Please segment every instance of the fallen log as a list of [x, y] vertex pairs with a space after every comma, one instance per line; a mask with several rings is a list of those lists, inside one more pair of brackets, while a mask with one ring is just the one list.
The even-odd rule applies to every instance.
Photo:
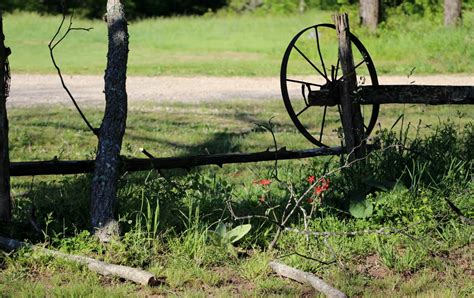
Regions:
[[67, 254], [62, 252], [47, 249], [16, 240], [2, 237], [0, 235], [0, 247], [9, 251], [18, 249], [24, 247], [28, 247], [35, 251], [51, 256], [56, 257], [86, 265], [90, 270], [105, 276], [116, 276], [133, 282], [138, 284], [152, 286], [156, 286], [164, 283], [164, 280], [156, 278], [152, 273], [140, 269], [119, 265], [110, 264], [87, 257], [83, 256]]
[[[221, 167], [225, 164], [238, 163], [244, 163], [264, 161], [285, 160], [306, 158], [318, 156], [337, 155], [344, 153], [344, 149], [340, 147], [326, 148], [317, 148], [304, 150], [290, 151], [284, 147], [276, 151], [267, 150], [262, 152], [250, 153], [238, 153], [224, 154], [202, 155], [179, 157], [156, 158], [138, 159], [139, 158], [128, 159], [122, 158], [122, 169], [125, 171], [142, 171], [154, 169], [174, 169], [179, 168], [188, 169], [199, 166], [208, 165], [217, 165]], [[70, 161], [52, 160], [50, 161], [16, 162], [10, 162], [10, 176], [17, 176], [52, 175], [58, 175], [90, 173], [94, 170], [94, 160], [76, 160]]]
[[329, 297], [339, 298], [348, 297], [344, 293], [328, 284], [321, 279], [317, 277], [313, 274], [299, 270], [281, 263], [271, 261], [269, 265], [272, 270], [279, 275], [289, 278], [301, 283], [306, 284], [310, 284], [313, 288]]

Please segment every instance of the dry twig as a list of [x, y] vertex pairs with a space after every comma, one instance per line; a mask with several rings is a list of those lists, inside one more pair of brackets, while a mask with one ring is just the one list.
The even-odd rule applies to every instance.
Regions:
[[61, 22], [52, 38], [49, 43], [48, 46], [52, 62], [57, 72], [61, 82], [63, 88], [66, 92], [73, 103], [76, 109], [87, 126], [97, 137], [98, 133], [98, 129], [94, 128], [80, 108], [76, 100], [65, 83], [61, 70], [57, 63], [55, 59], [54, 52], [55, 48], [66, 38], [71, 31], [89, 31], [93, 29], [92, 27], [88, 28], [72, 27], [72, 21], [73, 15], [70, 16], [69, 23], [65, 33], [60, 36], [61, 31], [63, 27], [66, 17], [63, 13]]

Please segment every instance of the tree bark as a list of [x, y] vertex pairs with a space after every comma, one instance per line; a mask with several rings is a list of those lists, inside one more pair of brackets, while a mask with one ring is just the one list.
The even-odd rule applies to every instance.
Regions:
[[452, 26], [459, 25], [461, 21], [461, 6], [462, 1], [460, 0], [445, 0], [444, 3], [444, 22], [445, 26]]
[[126, 77], [128, 54], [128, 29], [123, 7], [120, 0], [108, 0], [106, 17], [108, 29], [108, 44], [107, 67], [105, 74], [105, 91], [106, 107], [99, 134], [99, 141], [93, 179], [91, 189], [91, 222], [96, 234], [101, 241], [108, 241], [110, 237], [118, 233], [118, 224], [114, 219], [113, 211], [116, 200], [120, 167], [120, 154], [123, 137], [126, 128], [127, 108]]
[[298, 7], [300, 15], [301, 14], [303, 14], [305, 12], [306, 8], [306, 4], [305, 0], [300, 0], [299, 3], [299, 7]]
[[3, 23], [2, 12], [0, 9], [0, 221], [9, 221], [11, 218], [11, 206], [10, 183], [10, 176], [9, 169], [10, 165], [9, 158], [8, 121], [6, 105], [6, 101], [8, 96], [9, 82], [8, 56], [10, 53], [10, 49], [5, 47], [4, 43], [5, 37], [3, 31]]
[[368, 27], [371, 31], [375, 31], [377, 27], [379, 20], [379, 15], [380, 7], [379, 0], [360, 0], [360, 6], [359, 10], [360, 18], [360, 23], [364, 26]]

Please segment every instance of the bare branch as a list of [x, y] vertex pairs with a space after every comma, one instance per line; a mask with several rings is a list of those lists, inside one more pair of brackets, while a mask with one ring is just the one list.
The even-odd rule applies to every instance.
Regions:
[[68, 26], [65, 33], [60, 36], [61, 31], [63, 28], [65, 21], [67, 15], [63, 14], [60, 24], [48, 45], [51, 60], [57, 72], [61, 82], [62, 87], [66, 92], [73, 103], [76, 109], [87, 126], [97, 137], [98, 135], [98, 129], [94, 128], [88, 120], [85, 115], [80, 108], [76, 100], [65, 83], [61, 70], [57, 63], [54, 55], [54, 51], [57, 46], [66, 38], [71, 31], [89, 31], [94, 28], [86, 28], [72, 27], [72, 20], [73, 16], [71, 13]]

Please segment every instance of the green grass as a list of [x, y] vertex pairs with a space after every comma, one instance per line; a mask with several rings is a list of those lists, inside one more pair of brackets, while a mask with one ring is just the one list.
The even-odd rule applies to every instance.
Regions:
[[[474, 133], [472, 121], [473, 106], [383, 105], [373, 137], [384, 149], [371, 155], [366, 162], [330, 175], [330, 187], [308, 224], [310, 230], [343, 232], [388, 227], [407, 229], [405, 234], [366, 234], [348, 237], [310, 238], [294, 233], [283, 233], [274, 251], [266, 250], [275, 233], [275, 226], [262, 220], [233, 221], [224, 202], [231, 200], [238, 215], [265, 214], [268, 203], [280, 217], [290, 195], [287, 183], [297, 195], [308, 189], [307, 176], [319, 177], [339, 167], [339, 158], [329, 157], [278, 162], [278, 173], [281, 183], [274, 180], [274, 162], [203, 167], [189, 171], [177, 170], [125, 173], [121, 177], [116, 214], [124, 230], [119, 240], [106, 244], [99, 243], [88, 233], [90, 175], [13, 178], [14, 218], [11, 224], [0, 226], [0, 234], [37, 243], [53, 249], [89, 256], [108, 262], [143, 268], [167, 280], [167, 284], [156, 288], [141, 287], [115, 278], [98, 276], [83, 266], [44, 256], [26, 249], [17, 252], [0, 254], [0, 290], [3, 296], [146, 296], [161, 295], [203, 297], [212, 296], [298, 296], [317, 294], [310, 288], [273, 275], [266, 265], [274, 259], [316, 274], [350, 296], [402, 297], [469, 296], [473, 294], [472, 269], [472, 227], [461, 222], [444, 200], [451, 200], [469, 219], [474, 217], [472, 176]], [[132, 75], [277, 75], [282, 54], [289, 40], [300, 29], [311, 24], [331, 21], [329, 12], [312, 12], [300, 16], [224, 16], [144, 20], [130, 24], [131, 46], [129, 70]], [[224, 102], [180, 103], [166, 102], [160, 103], [144, 102], [130, 106], [122, 154], [128, 157], [143, 157], [138, 148], [145, 148], [155, 156], [160, 157], [213, 153], [262, 151], [273, 147], [272, 135], [262, 127], [271, 120], [279, 148], [304, 149], [312, 147], [292, 124], [281, 102], [273, 100], [236, 100]], [[463, 28], [447, 29], [432, 21], [390, 18], [374, 36], [355, 26], [355, 31], [367, 47], [381, 73], [405, 74], [415, 66], [417, 73], [472, 73], [474, 57], [472, 33], [473, 12], [465, 12]], [[87, 129], [75, 111], [61, 106], [11, 108], [9, 112], [11, 161], [94, 159], [97, 140]], [[17, 13], [5, 17], [7, 44], [12, 47], [11, 66], [14, 73], [53, 73], [46, 46], [59, 21], [58, 17]], [[76, 25], [96, 27], [90, 33], [76, 32], [58, 48], [57, 56], [66, 73], [101, 74], [105, 67], [106, 33], [103, 22], [78, 20]], [[238, 257], [209, 239], [219, 220], [234, 226], [250, 222], [254, 228], [238, 244]], [[338, 145], [339, 121], [336, 113], [327, 115], [325, 138]], [[361, 200], [373, 207], [368, 218], [356, 218], [350, 214], [351, 206]], [[305, 115], [310, 132], [317, 133], [319, 127], [317, 107]], [[85, 106], [84, 111], [97, 127], [102, 117], [100, 109]], [[303, 229], [302, 214], [299, 209], [288, 223]], [[273, 179], [271, 185], [265, 188], [253, 182], [263, 178]], [[41, 232], [32, 230], [30, 220], [35, 220]], [[312, 207], [305, 199], [302, 206], [307, 212]], [[402, 143], [407, 150], [389, 146]]]
[[[434, 106], [385, 106], [380, 118], [382, 129], [390, 129], [400, 114], [405, 116], [392, 129], [374, 133], [384, 146], [398, 142], [405, 143], [411, 150], [387, 149], [372, 155], [366, 164], [331, 175], [330, 189], [308, 225], [314, 231], [352, 231], [387, 227], [408, 228], [407, 234], [343, 236], [329, 237], [326, 244], [321, 238], [309, 238], [293, 233], [283, 233], [274, 251], [265, 250], [275, 232], [274, 226], [261, 220], [250, 221], [253, 227], [250, 233], [236, 244], [241, 252], [238, 258], [210, 240], [208, 235], [220, 220], [235, 226], [248, 221], [233, 222], [224, 202], [230, 198], [238, 215], [264, 214], [266, 209], [259, 200], [263, 195], [267, 204], [285, 206], [289, 194], [287, 186], [272, 179], [273, 163], [201, 167], [188, 172], [180, 170], [122, 174], [116, 214], [123, 226], [123, 237], [108, 244], [99, 244], [87, 231], [90, 175], [12, 178], [15, 207], [13, 224], [0, 226], [0, 234], [30, 241], [66, 252], [91, 256], [108, 262], [143, 268], [167, 279], [167, 284], [156, 288], [142, 287], [110, 277], [101, 277], [82, 266], [44, 256], [28, 250], [0, 254], [0, 289], [4, 296], [46, 296], [59, 295], [82, 296], [131, 296], [164, 295], [201, 297], [210, 296], [300, 296], [314, 293], [311, 288], [274, 276], [266, 265], [274, 259], [316, 274], [351, 296], [472, 296], [472, 226], [463, 224], [447, 205], [443, 198], [449, 198], [468, 217], [473, 218], [472, 148], [474, 133], [472, 125], [472, 107]], [[241, 101], [202, 103], [142, 103], [131, 106], [122, 154], [141, 157], [138, 148], [144, 147], [157, 157], [209, 153], [261, 151], [273, 146], [271, 134], [259, 127], [271, 118], [279, 146], [295, 149], [312, 147], [294, 128], [279, 101]], [[74, 111], [57, 106], [14, 109], [9, 110], [12, 160], [80, 159], [93, 157], [96, 140], [86, 129]], [[292, 185], [295, 192], [300, 195], [308, 186], [306, 179], [310, 175], [319, 176], [340, 166], [336, 157], [279, 162], [279, 179]], [[359, 191], [375, 181], [398, 182], [397, 186], [386, 191], [375, 191], [365, 197], [373, 206], [373, 213], [367, 218], [354, 218], [347, 213], [352, 193]], [[90, 107], [84, 110], [95, 124], [100, 120], [100, 112]], [[296, 213], [289, 225], [302, 228], [301, 212]], [[269, 177], [273, 182], [267, 189], [252, 181]], [[28, 222], [33, 217], [43, 232], [34, 232]], [[330, 261], [326, 266], [316, 260]], [[311, 206], [305, 201], [303, 206], [307, 209]]]
[[[331, 23], [331, 11], [310, 11], [302, 15], [268, 16], [222, 16], [159, 18], [132, 22], [129, 27], [130, 39], [129, 75], [201, 75], [224, 76], [278, 76], [282, 56], [291, 38], [300, 30], [315, 23]], [[375, 34], [370, 34], [356, 25], [356, 15], [352, 14], [353, 30], [366, 46], [380, 74], [406, 74], [416, 66], [416, 74], [451, 73], [471, 73], [474, 68], [474, 41], [471, 29], [474, 25], [474, 12], [466, 11], [463, 15], [463, 25], [459, 28], [443, 28], [441, 15], [435, 21], [404, 16], [394, 16], [388, 19]], [[6, 41], [13, 51], [10, 61], [13, 73], [54, 73], [47, 46], [60, 21], [60, 17], [47, 16], [25, 13], [15, 13], [4, 16]], [[75, 20], [73, 25], [83, 27], [95, 27], [91, 32], [73, 32], [57, 49], [56, 56], [65, 73], [78, 74], [102, 74], [104, 70], [107, 45], [105, 24], [101, 21]], [[309, 74], [311, 69], [300, 71]], [[334, 45], [327, 44], [323, 46], [334, 47]]]
[[[285, 146], [289, 149], [305, 149], [313, 147], [297, 130], [292, 123], [281, 101], [277, 100], [236, 100], [224, 102], [181, 103], [166, 102], [162, 103], [147, 102], [131, 106], [127, 122], [128, 123], [124, 141], [123, 154], [128, 156], [143, 157], [138, 148], [145, 148], [153, 154], [160, 157], [178, 156], [194, 154], [260, 151], [273, 147], [272, 137], [261, 125], [267, 125], [270, 119], [274, 127], [279, 146]], [[9, 111], [11, 159], [14, 161], [51, 159], [55, 156], [60, 159], [84, 159], [93, 156], [96, 145], [96, 138], [88, 130], [75, 110], [61, 106], [51, 106], [38, 112], [38, 108], [13, 108]], [[396, 130], [400, 130], [403, 121], [404, 128], [411, 126], [409, 132], [412, 137], [416, 134], [416, 127], [420, 126], [420, 135], [432, 133], [441, 122], [450, 121], [461, 127], [473, 120], [469, 116], [474, 112], [473, 107], [406, 105], [383, 105], [378, 119], [379, 127], [390, 128], [400, 116], [404, 115], [404, 120], [397, 123]], [[334, 143], [338, 144], [336, 132], [341, 124], [337, 118], [326, 118], [328, 124], [324, 137], [335, 139]], [[101, 118], [100, 110], [85, 107], [85, 112], [95, 126], [99, 125]], [[317, 117], [308, 129], [318, 136], [319, 123]], [[318, 108], [308, 111], [308, 116], [321, 117], [317, 112]]]

